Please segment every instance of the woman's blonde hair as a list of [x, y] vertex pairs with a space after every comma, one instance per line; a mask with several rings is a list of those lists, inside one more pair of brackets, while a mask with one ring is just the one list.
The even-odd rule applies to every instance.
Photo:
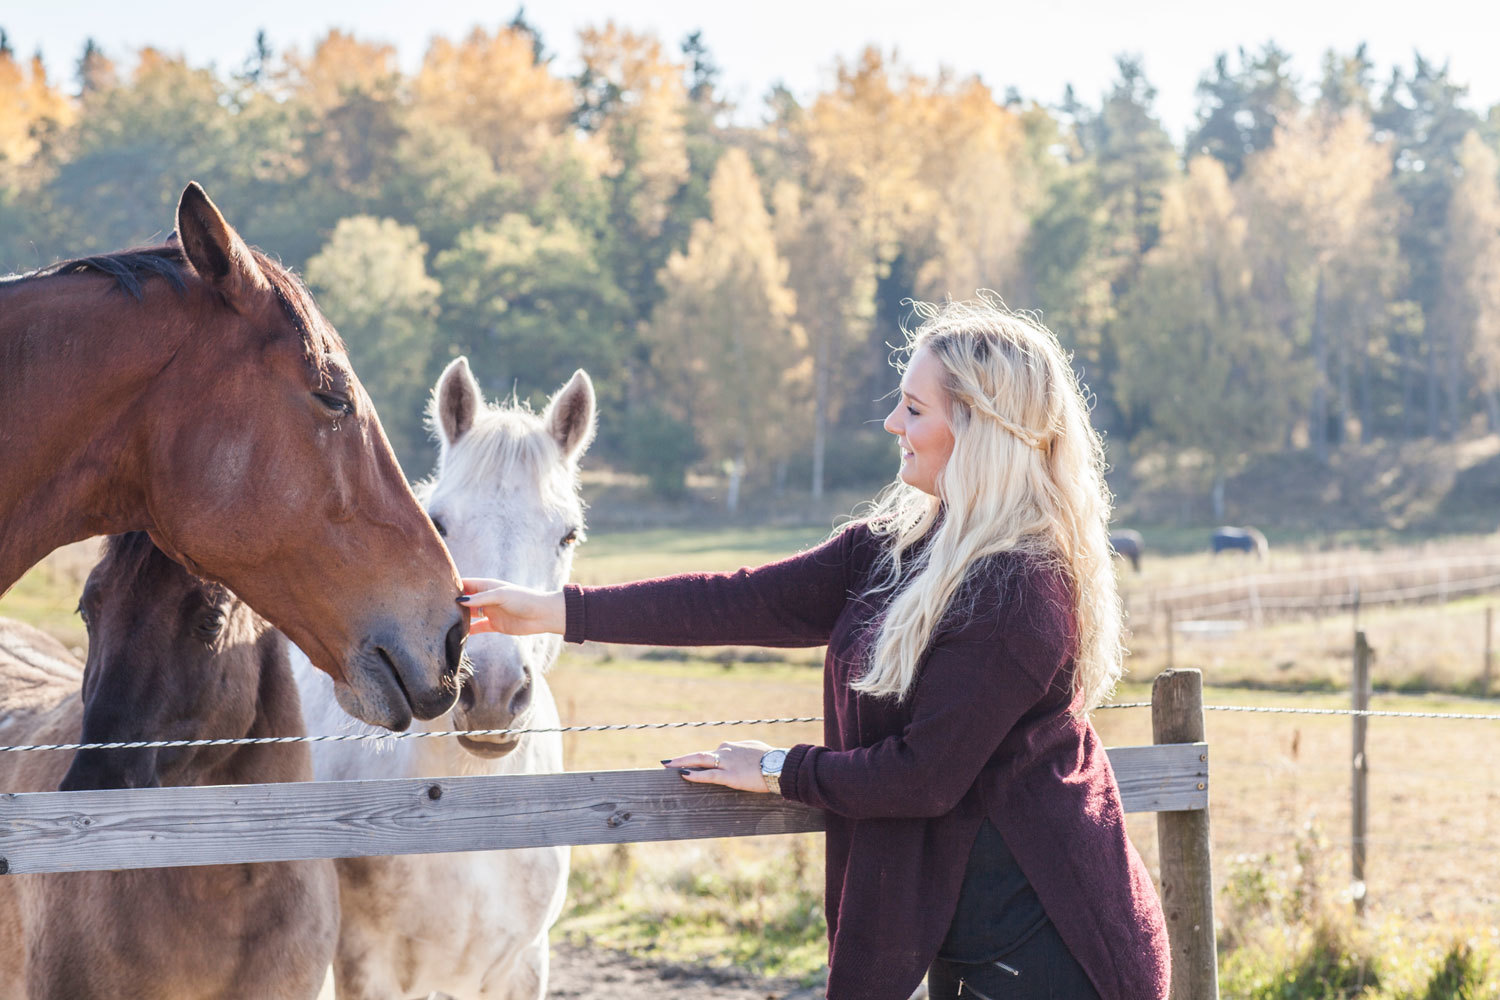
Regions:
[[[897, 480], [873, 502], [868, 524], [886, 544], [875, 574], [875, 589], [896, 592], [874, 640], [869, 669], [853, 683], [856, 691], [905, 698], [914, 686], [918, 666], [944, 616], [965, 609], [953, 607], [970, 572], [987, 556], [1008, 552], [1024, 554], [1063, 573], [1072, 593], [1075, 712], [1087, 712], [1109, 696], [1122, 672], [1121, 606], [1108, 543], [1110, 496], [1104, 482], [1103, 442], [1090, 423], [1084, 390], [1056, 337], [1031, 316], [1009, 310], [997, 294], [982, 292], [974, 301], [914, 305], [923, 322], [907, 334], [906, 357], [923, 348], [940, 363], [954, 450], [937, 479], [937, 498]], [[930, 531], [931, 541], [903, 572], [903, 556]]]

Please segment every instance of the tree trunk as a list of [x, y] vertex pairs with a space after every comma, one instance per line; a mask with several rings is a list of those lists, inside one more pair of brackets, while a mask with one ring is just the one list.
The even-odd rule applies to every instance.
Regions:
[[1437, 338], [1430, 329], [1425, 337], [1426, 357], [1426, 433], [1429, 438], [1439, 438], [1441, 430], [1439, 361], [1437, 355]]
[[1216, 522], [1223, 522], [1225, 515], [1225, 501], [1226, 473], [1221, 469], [1215, 472], [1211, 495], [1211, 501], [1213, 516]]
[[740, 456], [728, 463], [728, 472], [729, 480], [726, 501], [727, 512], [732, 515], [737, 512], [745, 463], [743, 452]]
[[1315, 365], [1314, 383], [1309, 416], [1309, 439], [1318, 463], [1326, 466], [1329, 457], [1327, 427], [1328, 405], [1327, 395], [1328, 341], [1325, 325], [1325, 279], [1320, 269], [1317, 280], [1312, 327], [1312, 343]]
[[818, 333], [815, 354], [814, 393], [814, 411], [811, 494], [814, 500], [821, 499], [824, 491], [826, 438], [829, 386], [831, 381], [830, 362], [831, 347], [830, 342], [834, 334], [833, 329], [824, 329]]
[[1448, 405], [1448, 436], [1452, 438], [1457, 437], [1462, 429], [1462, 360], [1458, 332], [1453, 328], [1456, 324], [1450, 324], [1446, 339], [1446, 371], [1445, 388]]

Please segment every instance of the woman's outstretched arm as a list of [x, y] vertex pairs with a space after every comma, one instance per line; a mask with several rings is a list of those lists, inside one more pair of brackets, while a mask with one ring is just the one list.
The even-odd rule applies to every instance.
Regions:
[[687, 574], [609, 586], [585, 587], [569, 584], [560, 591], [535, 591], [494, 580], [464, 580], [465, 605], [478, 612], [470, 627], [473, 632], [497, 631], [512, 634], [561, 633], [572, 643], [586, 640], [649, 645], [721, 645], [812, 646], [825, 645], [850, 593], [855, 564], [867, 561], [874, 541], [862, 524], [842, 532], [813, 549], [764, 566], [714, 574]]

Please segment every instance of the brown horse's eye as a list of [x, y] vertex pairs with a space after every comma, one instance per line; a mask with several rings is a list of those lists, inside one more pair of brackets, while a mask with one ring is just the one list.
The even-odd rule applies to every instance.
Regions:
[[80, 617], [86, 629], [90, 627], [90, 615], [81, 600], [76, 609], [76, 612]]
[[213, 640], [222, 632], [226, 622], [226, 617], [222, 612], [216, 609], [210, 609], [201, 617], [196, 627], [197, 632], [202, 639]]
[[338, 394], [325, 392], [314, 392], [315, 397], [329, 410], [344, 416], [352, 415], [354, 411], [352, 401]]
[[447, 538], [447, 530], [442, 520], [436, 517], [431, 518], [434, 527], [440, 537]]

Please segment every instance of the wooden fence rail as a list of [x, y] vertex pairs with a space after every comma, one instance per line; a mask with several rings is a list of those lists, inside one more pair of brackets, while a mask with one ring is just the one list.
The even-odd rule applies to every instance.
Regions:
[[[653, 769], [597, 772], [0, 794], [0, 875], [142, 868], [795, 833], [824, 830], [822, 812], [776, 797], [683, 782], [675, 772]], [[1176, 827], [1161, 825], [1162, 878], [1175, 959], [1194, 956], [1196, 969], [1214, 963], [1212, 889], [1207, 848], [1208, 746], [1202, 739], [1201, 677], [1195, 669], [1164, 673], [1153, 690], [1153, 714], [1171, 720], [1198, 716], [1195, 738], [1108, 750], [1126, 811], [1206, 817], [1192, 829], [1206, 842], [1175, 846]], [[1183, 889], [1195, 902], [1189, 924], [1171, 920]], [[1206, 1000], [1200, 976], [1186, 993], [1174, 979], [1173, 1000]]]
[[[10, 874], [156, 867], [742, 836], [823, 830], [822, 812], [783, 799], [683, 781], [676, 773], [653, 769], [595, 772], [30, 793], [0, 794], [0, 866]], [[1109, 753], [1128, 811], [1204, 809], [1207, 801], [1206, 743], [1114, 748]]]

